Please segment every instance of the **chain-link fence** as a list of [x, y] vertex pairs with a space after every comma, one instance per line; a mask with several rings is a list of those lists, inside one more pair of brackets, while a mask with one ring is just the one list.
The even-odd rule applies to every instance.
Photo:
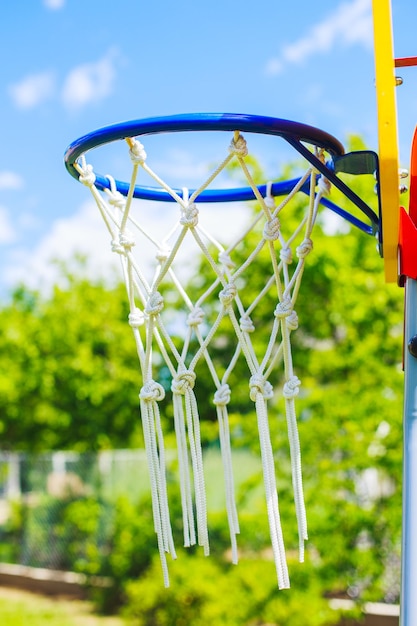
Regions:
[[88, 551], [91, 547], [91, 536], [99, 549], [105, 550], [111, 536], [112, 504], [120, 496], [128, 496], [130, 500], [137, 501], [148, 489], [148, 479], [145, 453], [141, 450], [113, 450], [97, 454], [89, 453], [82, 454], [64, 451], [38, 455], [10, 453], [0, 453], [0, 561], [53, 569], [72, 569], [75, 559], [89, 559]]
[[[138, 507], [143, 517], [146, 508], [151, 518], [150, 487], [145, 450], [109, 450], [98, 453], [80, 453], [61, 451], [45, 454], [0, 453], [0, 562], [59, 570], [67, 570], [93, 574], [102, 573], [102, 565], [112, 549], [117, 518], [121, 498]], [[248, 494], [241, 506], [252, 508], [252, 502], [263, 501], [260, 461], [256, 456], [244, 450], [236, 450], [233, 455], [236, 468], [235, 484]], [[211, 448], [204, 453], [206, 480], [207, 504], [210, 511], [225, 511], [223, 473], [219, 449]], [[177, 458], [175, 450], [165, 450], [168, 467], [168, 478], [177, 494]], [[152, 523], [147, 520], [138, 532], [145, 533], [145, 524]], [[258, 479], [252, 485], [254, 475]], [[130, 512], [133, 517], [139, 513]]]

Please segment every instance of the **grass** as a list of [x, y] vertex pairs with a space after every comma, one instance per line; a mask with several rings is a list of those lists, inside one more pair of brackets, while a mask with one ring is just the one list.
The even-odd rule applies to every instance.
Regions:
[[76, 600], [49, 598], [13, 589], [0, 588], [0, 624], [7, 626], [127, 626], [122, 619], [115, 617], [102, 617], [94, 614], [91, 603]]

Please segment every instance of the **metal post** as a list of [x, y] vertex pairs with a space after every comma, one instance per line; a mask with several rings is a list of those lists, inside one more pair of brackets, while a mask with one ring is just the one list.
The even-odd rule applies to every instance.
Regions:
[[404, 369], [405, 373], [404, 400], [404, 443], [403, 466], [403, 524], [402, 547], [402, 574], [400, 626], [417, 626], [417, 620], [417, 281], [407, 277], [405, 288], [405, 342]]

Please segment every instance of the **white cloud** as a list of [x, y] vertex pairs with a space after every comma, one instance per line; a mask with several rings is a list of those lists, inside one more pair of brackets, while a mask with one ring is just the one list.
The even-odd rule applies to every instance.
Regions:
[[9, 213], [6, 208], [0, 206], [0, 244], [9, 244], [16, 240], [16, 233], [11, 222], [10, 218]]
[[40, 104], [53, 96], [55, 92], [55, 78], [52, 72], [46, 70], [46, 72], [30, 75], [26, 77], [19, 82], [9, 86], [9, 92], [17, 107], [21, 109], [30, 109]]
[[56, 10], [62, 9], [65, 5], [65, 0], [43, 0], [44, 5], [47, 9]]
[[103, 99], [112, 93], [113, 86], [116, 74], [115, 67], [115, 51], [112, 49], [107, 52], [105, 56], [94, 63], [86, 63], [73, 68], [66, 78], [63, 87], [61, 94], [64, 104], [71, 108], [77, 107], [78, 108], [91, 102], [95, 102]]
[[[63, 104], [71, 108], [79, 108], [92, 102], [100, 101], [111, 94], [116, 76], [116, 61], [118, 57], [117, 51], [113, 47], [100, 59], [96, 62], [81, 64], [73, 68], [64, 79], [59, 95]], [[55, 74], [51, 70], [26, 76], [20, 81], [9, 86], [8, 91], [16, 106], [21, 109], [31, 109], [52, 98], [56, 98], [58, 94], [57, 80]], [[52, 3], [59, 0], [47, 0]]]
[[[122, 278], [119, 256], [111, 251], [111, 238], [93, 200], [86, 200], [72, 216], [55, 220], [49, 231], [33, 250], [25, 249], [15, 249], [13, 263], [3, 268], [4, 283], [11, 286], [21, 282], [32, 288], [48, 290], [60, 279], [59, 265], [53, 261], [62, 262], [79, 273], [80, 269], [72, 265], [77, 254], [86, 258], [85, 274], [92, 279], [103, 279], [111, 282]], [[242, 225], [248, 216], [248, 207], [238, 203], [231, 203], [226, 208], [224, 204], [200, 206], [200, 224], [214, 236], [225, 243], [233, 240], [242, 229]], [[141, 226], [155, 239], [161, 241], [170, 232], [173, 225], [180, 217], [178, 207], [173, 203], [141, 201]], [[154, 273], [156, 249], [149, 241], [135, 233], [138, 242], [134, 252], [139, 265], [147, 279], [151, 280]], [[192, 237], [186, 237], [177, 259], [176, 270], [181, 278], [190, 275], [197, 265], [196, 254], [197, 249]]]
[[[193, 186], [199, 185], [208, 175], [210, 171], [208, 163], [202, 160], [197, 160], [195, 155], [179, 148], [176, 148], [169, 151], [167, 155], [164, 159], [155, 159], [148, 153], [149, 161], [153, 170], [155, 171], [167, 181], [175, 188], [181, 188], [186, 185]], [[145, 141], [145, 150], [146, 148], [146, 139]]]
[[87, 272], [92, 277], [102, 277], [110, 275], [116, 260], [110, 251], [110, 237], [105, 228], [102, 220], [95, 204], [87, 200], [73, 216], [59, 219], [53, 223], [50, 231], [39, 243], [37, 247], [31, 254], [27, 256], [20, 269], [35, 282], [42, 284], [51, 285], [57, 280], [59, 272], [53, 261], [59, 260], [69, 264], [74, 261], [74, 257], [78, 254], [88, 258]]
[[39, 243], [34, 250], [22, 249], [15, 251], [14, 264], [5, 269], [5, 279], [8, 284], [13, 285], [20, 281], [33, 288], [49, 288], [59, 279], [59, 270], [55, 261], [62, 261], [70, 265], [76, 254], [85, 255], [88, 259], [87, 273], [92, 277], [108, 277], [114, 272], [115, 256], [110, 253], [110, 238], [104, 226], [96, 206], [93, 202], [87, 201], [70, 217], [58, 219], [52, 225], [50, 230]]
[[278, 57], [272, 58], [267, 62], [266, 69], [267, 74], [274, 75], [281, 73], [288, 65], [302, 63], [315, 54], [328, 52], [337, 45], [348, 46], [357, 44], [372, 50], [373, 42], [371, 0], [355, 0], [340, 4], [338, 8], [321, 22], [313, 26], [305, 36], [284, 47]]
[[14, 172], [5, 170], [0, 172], [0, 190], [12, 189], [16, 190], [22, 188], [24, 184], [22, 177], [18, 174]]

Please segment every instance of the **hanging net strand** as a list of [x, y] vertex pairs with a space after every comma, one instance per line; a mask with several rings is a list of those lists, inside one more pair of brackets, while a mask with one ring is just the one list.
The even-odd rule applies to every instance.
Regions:
[[[285, 196], [277, 201], [272, 195], [272, 183], [267, 184], [265, 196], [258, 190], [246, 161], [248, 146], [240, 131], [234, 131], [227, 155], [191, 195], [185, 187], [181, 195], [167, 184], [148, 164], [144, 146], [135, 138], [126, 139], [132, 166], [129, 190], [125, 198], [118, 192], [113, 179], [109, 176], [109, 188], [102, 192], [96, 187], [93, 169], [82, 157], [75, 165], [82, 183], [89, 188], [109, 232], [112, 249], [120, 259], [130, 309], [129, 322], [134, 336], [142, 378], [142, 386], [139, 393], [142, 422], [151, 486], [154, 525], [163, 571], [164, 585], [169, 586], [167, 554], [176, 559], [168, 502], [166, 457], [160, 407], [166, 400], [167, 385], [157, 380], [162, 362], [170, 375], [183, 525], [184, 546], [201, 545], [205, 555], [209, 555], [206, 491], [198, 404], [194, 389], [198, 384], [196, 368], [204, 362], [213, 390], [212, 402], [216, 410], [225, 487], [226, 510], [230, 531], [232, 562], [238, 562], [237, 536], [240, 531], [236, 504], [228, 407], [233, 401], [233, 390], [228, 383], [235, 368], [243, 358], [248, 370], [249, 397], [254, 404], [257, 420], [268, 519], [279, 588], [286, 588], [290, 585], [280, 516], [273, 448], [270, 431], [270, 406], [275, 394], [270, 380], [279, 368], [283, 371], [282, 396], [284, 400], [291, 460], [291, 471], [299, 539], [299, 559], [303, 561], [307, 526], [302, 484], [301, 457], [296, 414], [296, 400], [301, 384], [294, 371], [291, 350], [291, 334], [299, 327], [295, 306], [307, 257], [313, 248], [312, 233], [320, 201], [330, 188], [326, 179], [310, 165]], [[232, 161], [238, 165], [259, 206], [239, 235], [224, 245], [201, 223], [198, 198]], [[139, 175], [150, 178], [173, 199], [176, 210], [173, 222], [163, 236], [154, 236], [145, 228], [134, 192]], [[176, 262], [185, 242], [192, 240], [198, 252], [198, 263], [204, 262], [211, 277], [194, 299], [177, 270]], [[258, 353], [257, 331], [255, 319], [258, 306], [266, 296], [275, 298], [275, 306], [270, 315], [270, 338], [262, 354]], [[210, 348], [227, 321], [233, 330], [235, 344], [223, 369], [216, 364]], [[245, 287], [248, 273], [266, 255], [271, 269], [257, 295], [248, 302]], [[302, 213], [291, 233], [283, 235], [284, 214], [295, 200], [300, 207], [300, 196], [304, 197]], [[152, 274], [149, 278], [139, 261], [141, 248], [135, 240], [148, 242], [155, 250]], [[176, 291], [183, 308], [173, 322], [167, 311], [164, 293]], [[239, 262], [239, 249], [246, 244], [248, 252], [244, 260]], [[307, 186], [311, 189], [308, 196], [298, 193]]]

